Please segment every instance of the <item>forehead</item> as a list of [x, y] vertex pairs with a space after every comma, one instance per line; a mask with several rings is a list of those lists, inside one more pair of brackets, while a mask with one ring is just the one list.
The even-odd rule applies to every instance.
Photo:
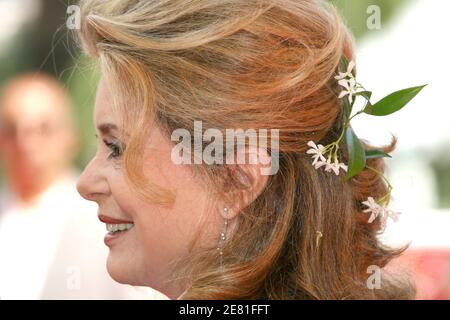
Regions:
[[66, 116], [64, 108], [66, 102], [60, 94], [44, 84], [40, 83], [32, 83], [29, 84], [12, 88], [6, 94], [2, 102], [2, 107], [0, 111], [3, 120], [12, 123], [34, 123], [45, 121], [58, 121]]
[[94, 110], [94, 119], [96, 126], [97, 126], [103, 123], [112, 123], [117, 124], [117, 120], [112, 111], [112, 104], [113, 100], [111, 94], [110, 88], [108, 86], [106, 81], [101, 77], [97, 90], [95, 105]]

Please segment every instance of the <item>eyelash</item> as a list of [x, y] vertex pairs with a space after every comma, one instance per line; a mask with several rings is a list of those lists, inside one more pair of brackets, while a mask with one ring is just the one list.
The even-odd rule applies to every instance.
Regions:
[[108, 159], [117, 158], [119, 158], [123, 153], [123, 148], [118, 144], [113, 142], [109, 142], [105, 140], [103, 140], [103, 141], [107, 147], [111, 150], [111, 152], [108, 156]]

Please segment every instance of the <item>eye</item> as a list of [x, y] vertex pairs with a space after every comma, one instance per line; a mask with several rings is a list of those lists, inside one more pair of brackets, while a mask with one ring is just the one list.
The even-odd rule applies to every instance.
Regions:
[[112, 141], [103, 140], [104, 144], [111, 150], [111, 152], [108, 156], [108, 159], [115, 158], [119, 158], [123, 153], [123, 148], [120, 143]]

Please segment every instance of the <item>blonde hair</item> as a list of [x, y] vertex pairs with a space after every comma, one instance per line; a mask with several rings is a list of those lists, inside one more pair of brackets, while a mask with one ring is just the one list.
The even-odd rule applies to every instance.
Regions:
[[[155, 121], [169, 136], [177, 127], [193, 131], [194, 120], [201, 120], [206, 128], [279, 129], [279, 173], [271, 177], [261, 195], [239, 214], [237, 228], [224, 246], [224, 269], [218, 269], [218, 254], [214, 248], [191, 255], [187, 269], [192, 281], [183, 299], [303, 299], [394, 298], [412, 297], [413, 291], [385, 273], [381, 290], [369, 290], [366, 284], [368, 267], [372, 265], [382, 267], [403, 251], [386, 248], [378, 241], [379, 223], [369, 224], [359, 204], [369, 196], [378, 197], [386, 193], [386, 185], [376, 173], [366, 170], [350, 181], [314, 169], [305, 153], [308, 141], [334, 141], [342, 123], [342, 111], [334, 76], [341, 57], [353, 58], [353, 40], [334, 7], [318, 0], [177, 0], [155, 1], [117, 0], [111, 1], [81, 0], [82, 14], [81, 42], [86, 52], [99, 59], [117, 93], [117, 106], [122, 109], [129, 139], [125, 156], [125, 168], [130, 179], [142, 194], [167, 203], [173, 200], [169, 194], [150, 184], [141, 173], [141, 150], [150, 121]], [[246, 186], [226, 165], [202, 165], [194, 167], [220, 196], [232, 199]], [[370, 159], [369, 165], [383, 172], [383, 159]], [[396, 144], [394, 140], [385, 150], [392, 150]], [[317, 246], [318, 231], [323, 235]]]

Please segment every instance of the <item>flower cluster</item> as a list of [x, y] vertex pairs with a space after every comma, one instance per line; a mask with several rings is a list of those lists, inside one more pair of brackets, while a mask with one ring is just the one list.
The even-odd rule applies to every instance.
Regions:
[[346, 72], [340, 72], [338, 76], [335, 77], [336, 80], [338, 80], [338, 84], [344, 88], [346, 90], [342, 90], [342, 91], [339, 96], [340, 99], [346, 97], [344, 96], [348, 96], [348, 100], [350, 104], [352, 104], [356, 95], [358, 91], [361, 87], [357, 82], [354, 75], [354, 69], [356, 65], [354, 61], [351, 61], [349, 64]]
[[[390, 157], [391, 156], [379, 150], [365, 151], [363, 145], [350, 126], [350, 121], [355, 117], [363, 113], [375, 116], [387, 116], [400, 110], [416, 96], [425, 86], [414, 87], [395, 92], [376, 103], [372, 104], [370, 100], [372, 93], [366, 90], [362, 85], [357, 82], [355, 75], [355, 61], [349, 61], [343, 58], [340, 64], [340, 70], [334, 79], [338, 81], [339, 86], [343, 88], [339, 95], [339, 99], [342, 99], [345, 117], [343, 128], [339, 138], [335, 141], [325, 146], [318, 144], [311, 140], [307, 144], [309, 148], [306, 153], [312, 156], [312, 164], [316, 170], [323, 167], [326, 172], [331, 172], [338, 176], [343, 171], [347, 173], [346, 178], [351, 179], [363, 170], [368, 169], [373, 171], [380, 175], [387, 183], [389, 187], [388, 194], [377, 200], [370, 196], [369, 198], [361, 204], [368, 208], [362, 212], [370, 214], [367, 223], [373, 223], [376, 219], [380, 219], [381, 225], [384, 231], [388, 217], [397, 222], [399, 213], [393, 211], [382, 205], [389, 197], [392, 191], [392, 186], [382, 173], [371, 167], [366, 164], [368, 159]], [[348, 164], [342, 163], [339, 158], [339, 150], [344, 139], [347, 147], [348, 155]], [[352, 115], [353, 107], [358, 96], [363, 97], [366, 101], [364, 107], [359, 111]]]
[[[326, 172], [333, 172], [337, 175], [339, 175], [341, 169], [347, 172], [348, 168], [344, 163], [340, 163], [338, 159], [337, 155], [333, 155], [327, 151], [327, 149], [322, 145], [316, 145], [313, 141], [309, 141], [307, 145], [311, 147], [307, 152], [307, 154], [311, 154], [313, 159], [313, 166], [318, 169], [324, 166]], [[332, 158], [335, 158], [333, 163]], [[326, 159], [327, 153], [328, 155]]]

